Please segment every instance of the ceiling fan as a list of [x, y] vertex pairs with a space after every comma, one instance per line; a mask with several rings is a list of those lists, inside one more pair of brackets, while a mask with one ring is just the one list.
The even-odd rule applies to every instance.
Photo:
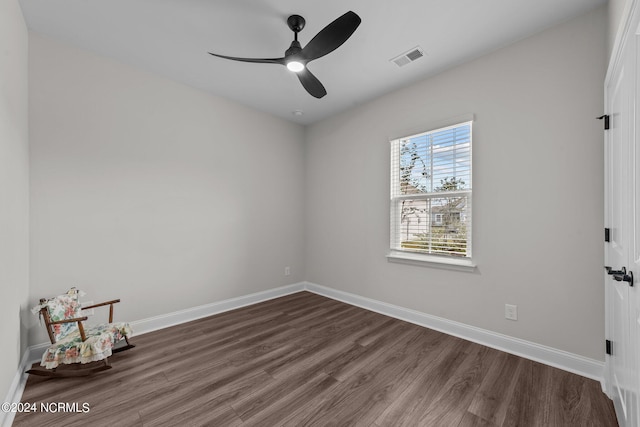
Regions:
[[213, 56], [236, 61], [259, 63], [268, 63], [284, 65], [291, 71], [295, 72], [304, 88], [314, 97], [321, 98], [327, 94], [326, 90], [322, 84], [309, 70], [306, 65], [311, 61], [326, 55], [341, 46], [354, 32], [362, 21], [356, 13], [349, 11], [326, 26], [303, 48], [298, 40], [298, 34], [305, 26], [305, 19], [299, 15], [291, 15], [287, 20], [288, 27], [294, 32], [294, 39], [282, 58], [244, 58], [227, 56], [208, 52]]

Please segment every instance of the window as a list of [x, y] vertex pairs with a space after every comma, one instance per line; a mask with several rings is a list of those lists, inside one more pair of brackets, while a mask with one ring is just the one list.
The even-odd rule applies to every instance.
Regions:
[[391, 141], [391, 257], [403, 258], [404, 253], [409, 259], [439, 262], [465, 264], [471, 260], [471, 205], [472, 187], [471, 158], [472, 122], [468, 121]]

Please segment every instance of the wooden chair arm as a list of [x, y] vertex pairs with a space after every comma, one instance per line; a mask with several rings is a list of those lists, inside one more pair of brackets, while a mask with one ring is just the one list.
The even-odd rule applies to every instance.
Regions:
[[82, 317], [76, 318], [72, 318], [56, 321], [50, 321], [49, 323], [50, 325], [77, 322], [79, 331], [83, 342], [86, 341], [86, 337], [82, 321], [86, 321], [88, 319], [87, 315]]
[[66, 323], [77, 322], [85, 321], [89, 318], [87, 316], [83, 316], [83, 317], [76, 318], [72, 318], [56, 321], [52, 321], [48, 322], [52, 325], [55, 324], [62, 324]]
[[80, 307], [84, 310], [109, 305], [109, 323], [113, 323], [113, 304], [121, 302], [120, 301], [120, 299], [115, 299], [117, 300], [113, 300], [100, 303], [84, 307]]

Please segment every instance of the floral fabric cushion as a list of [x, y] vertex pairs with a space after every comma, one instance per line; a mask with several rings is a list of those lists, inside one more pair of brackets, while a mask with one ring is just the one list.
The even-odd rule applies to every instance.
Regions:
[[129, 337], [132, 335], [132, 330], [128, 323], [121, 322], [94, 326], [85, 329], [86, 341], [82, 341], [80, 334], [77, 328], [59, 341], [49, 347], [42, 356], [41, 365], [51, 370], [61, 364], [86, 363], [102, 360], [112, 355], [112, 349], [115, 344], [126, 336]]
[[[34, 307], [32, 311], [37, 312], [43, 307], [47, 307], [52, 321], [57, 321], [80, 317], [81, 307], [78, 300], [81, 292], [75, 288], [71, 288], [67, 293], [54, 297], [39, 305]], [[58, 324], [52, 326], [55, 339], [58, 341], [74, 331], [77, 331], [77, 323], [71, 321], [70, 323]]]

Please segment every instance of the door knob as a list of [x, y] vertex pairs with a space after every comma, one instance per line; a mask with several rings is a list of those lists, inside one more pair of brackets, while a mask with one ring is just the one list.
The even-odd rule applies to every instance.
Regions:
[[634, 280], [633, 278], [633, 274], [630, 270], [627, 274], [613, 274], [613, 278], [617, 281], [624, 281], [629, 283], [629, 286], [633, 287]]

